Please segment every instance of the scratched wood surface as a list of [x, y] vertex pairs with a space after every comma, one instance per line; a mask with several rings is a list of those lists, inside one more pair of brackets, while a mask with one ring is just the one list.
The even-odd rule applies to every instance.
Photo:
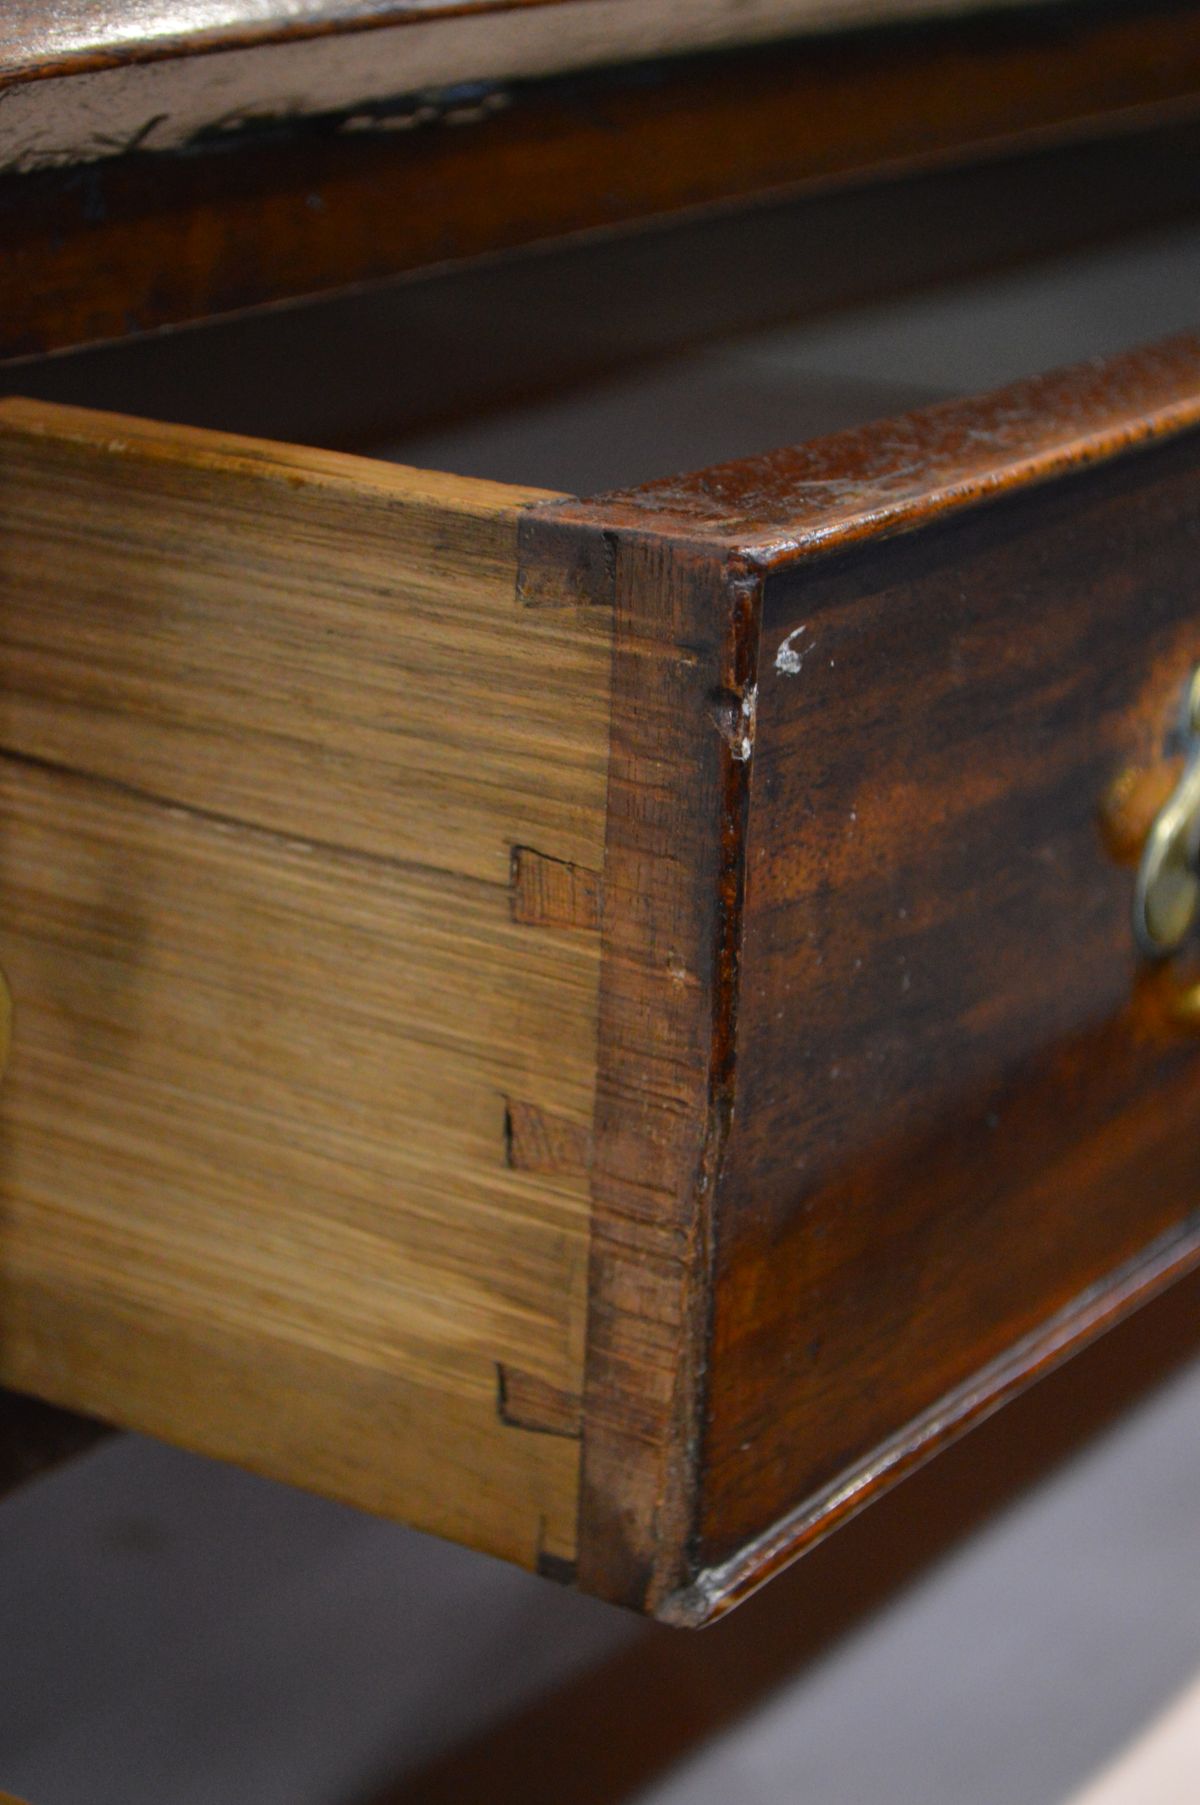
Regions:
[[[416, 92], [534, 77], [599, 64], [619, 63], [882, 21], [905, 21], [967, 10], [963, 0], [466, 0], [249, 0], [137, 0], [131, 5], [119, 0], [10, 0], [0, 20], [0, 90], [6, 93], [0, 136], [0, 166], [31, 166], [109, 155], [117, 148], [170, 149], [245, 121], [337, 112]], [[992, 10], [1005, 10], [1017, 0], [991, 0]]]
[[1174, 974], [1142, 970], [1130, 930], [1131, 870], [1111, 857], [1101, 832], [1102, 802], [1119, 773], [1165, 767], [1186, 677], [1200, 659], [1192, 569], [1200, 461], [1195, 436], [883, 545], [767, 581], [759, 672], [756, 806], [749, 825], [738, 1022], [740, 1128], [731, 1133], [723, 1176], [701, 1522], [705, 1565], [735, 1559], [765, 1526], [793, 1514], [796, 1539], [870, 1489], [873, 1476], [1034, 1370], [1052, 1342], [1145, 1277], [1197, 1258], [1199, 1164], [1190, 1125], [1200, 1104], [1200, 1048], [1167, 1007]]
[[570, 1562], [574, 1554], [598, 949], [594, 912], [571, 912], [601, 857], [608, 722], [608, 623], [568, 609], [520, 607], [515, 596], [517, 514], [538, 493], [12, 401], [0, 409], [0, 626], [6, 671], [0, 730], [0, 959], [17, 998], [14, 1052], [0, 1099], [0, 1380], [536, 1565]]
[[522, 529], [528, 546], [586, 592], [609, 586], [615, 599], [614, 756], [606, 869], [593, 1240], [580, 1563], [598, 1589], [682, 1622], [718, 1612], [997, 1402], [1200, 1258], [1194, 1120], [1200, 1053], [1172, 1013], [1177, 974], [1141, 972], [1130, 937], [1131, 874], [1101, 832], [1104, 800], [1121, 771], [1163, 764], [1184, 683], [1200, 655], [1194, 607], [1200, 342], [1192, 337], [620, 495], [535, 508]]
[[[1200, 111], [1200, 18], [1193, 9], [1162, 5], [1134, 11], [1051, 7], [930, 24], [919, 31], [868, 31], [664, 62], [651, 69], [599, 71], [339, 120], [298, 132], [233, 117], [182, 157], [148, 155], [142, 120], [130, 139], [119, 137], [110, 107], [103, 114], [105, 156], [87, 174], [41, 169], [0, 177], [5, 256], [0, 262], [0, 357], [15, 357], [154, 329], [592, 231], [757, 201], [803, 186], [838, 184], [870, 172], [908, 170], [1193, 117]], [[865, 221], [852, 238], [813, 219], [822, 258], [788, 256], [788, 263], [830, 269], [882, 259], [886, 286], [905, 281], [933, 243], [958, 257], [990, 229], [994, 239], [1029, 219], [1025, 251], [1036, 247], [1050, 200], [1032, 180], [1013, 198], [985, 197], [928, 239], [904, 218], [903, 196], [880, 226]], [[26, 89], [9, 88], [0, 105], [0, 170], [54, 158], [63, 125], [61, 103], [49, 107], [40, 149], [3, 143]], [[676, 284], [703, 310], [725, 255], [739, 267], [764, 261], [752, 248], [713, 251], [714, 267], [688, 280], [664, 268], [644, 320], [662, 318]], [[1061, 214], [1075, 229], [1128, 187], [1136, 153], [1127, 165], [1087, 183]], [[1150, 219], [1179, 187], [1179, 171], [1162, 152], [1143, 187], [1143, 217]], [[532, 21], [591, 9], [573, 4], [516, 9]], [[70, 82], [41, 81], [26, 90], [45, 101]], [[128, 71], [142, 81], [178, 66], [164, 61]], [[776, 288], [779, 275], [744, 283], [748, 293]], [[378, 49], [376, 32], [353, 37]], [[190, 58], [208, 69], [223, 58]]]

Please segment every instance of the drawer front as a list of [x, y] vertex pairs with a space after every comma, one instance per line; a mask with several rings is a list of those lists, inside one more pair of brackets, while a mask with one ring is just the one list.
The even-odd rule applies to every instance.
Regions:
[[972, 1405], [972, 1390], [1001, 1388], [1042, 1357], [1033, 1343], [1064, 1310], [1103, 1308], [1100, 1283], [1123, 1284], [1129, 1263], [1169, 1256], [1200, 1233], [1200, 1039], [1181, 1017], [1187, 978], [1141, 960], [1132, 931], [1133, 868], [1114, 842], [1122, 778], [1174, 774], [1188, 676], [1200, 660], [1200, 445], [1192, 438], [971, 511], [913, 536], [848, 552], [768, 580], [763, 606], [756, 745], [750, 791], [737, 1023], [737, 1107], [722, 1174], [703, 1518], [705, 1561], [720, 1562], [803, 1499], [815, 1520], [841, 1490]]
[[1136, 950], [1131, 909], [1140, 843], [1179, 771], [1181, 706], [1200, 652], [1196, 551], [1200, 541], [1200, 345], [1183, 342], [582, 507], [550, 507], [556, 533], [607, 535], [615, 611], [614, 720], [609, 809], [581, 1555], [589, 1582], [688, 1622], [718, 1611], [1035, 1373], [1198, 1257], [1200, 1056], [1186, 957], [1151, 967]]

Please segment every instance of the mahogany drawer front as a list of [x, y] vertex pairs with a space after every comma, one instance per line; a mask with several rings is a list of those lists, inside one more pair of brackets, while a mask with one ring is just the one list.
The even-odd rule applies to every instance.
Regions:
[[0, 956], [16, 997], [14, 1053], [3, 1091], [0, 1380], [483, 1546], [675, 1622], [708, 1617], [1048, 1362], [1195, 1260], [1197, 1042], [1175, 1009], [1187, 972], [1140, 961], [1130, 928], [1136, 846], [1114, 844], [1113, 782], [1141, 770], [1165, 795], [1182, 692], [1200, 654], [1194, 602], [1200, 521], [1200, 344], [1182, 339], [1146, 353], [590, 503], [34, 403], [1, 405], [5, 671]]
[[756, 772], [751, 790], [737, 1020], [739, 1108], [723, 1165], [702, 1533], [707, 1560], [722, 1560], [806, 1496], [800, 1533], [862, 1489], [1033, 1370], [1061, 1341], [1114, 1310], [1121, 1293], [1194, 1256], [1197, 1165], [1186, 1126], [1200, 1098], [1194, 1031], [1182, 1021], [1186, 977], [1140, 959], [1129, 919], [1136, 850], [1112, 845], [1122, 779], [1171, 771], [1189, 675], [1200, 658], [1195, 562], [1200, 503], [1198, 445], [1187, 439], [972, 510], [907, 539], [868, 546], [768, 579], [763, 604]]

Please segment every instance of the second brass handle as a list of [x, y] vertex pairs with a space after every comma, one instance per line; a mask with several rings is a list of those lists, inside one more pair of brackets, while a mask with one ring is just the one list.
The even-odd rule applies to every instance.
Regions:
[[1192, 675], [1186, 699], [1184, 768], [1174, 790], [1152, 823], [1141, 858], [1134, 900], [1134, 933], [1141, 952], [1158, 960], [1179, 952], [1200, 917], [1200, 666]]

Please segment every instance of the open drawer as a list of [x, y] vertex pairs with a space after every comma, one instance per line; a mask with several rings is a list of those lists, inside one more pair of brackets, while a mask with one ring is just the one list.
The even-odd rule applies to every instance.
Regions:
[[1200, 1258], [1200, 1046], [1188, 971], [1139, 954], [1130, 921], [1140, 846], [1180, 771], [1181, 704], [1200, 653], [1200, 340], [1157, 348], [593, 501], [35, 401], [0, 403], [0, 628], [5, 650], [0, 818], [0, 958], [15, 1000], [12, 1054], [0, 1097], [0, 1381], [450, 1536], [680, 1623], [705, 1620], [1045, 1366]]

